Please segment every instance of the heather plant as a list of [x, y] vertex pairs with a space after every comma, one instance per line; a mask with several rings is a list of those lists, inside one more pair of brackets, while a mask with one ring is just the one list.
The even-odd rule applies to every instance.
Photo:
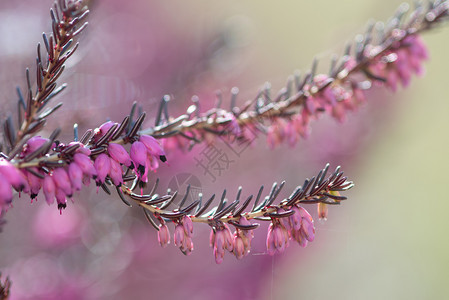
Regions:
[[[32, 201], [40, 195], [61, 214], [72, 205], [68, 200], [75, 199], [78, 192], [95, 183], [97, 190], [119, 199], [129, 207], [139, 207], [148, 221], [156, 231], [160, 245], [164, 248], [172, 242], [186, 256], [194, 250], [194, 229], [198, 222], [210, 227], [210, 243], [216, 263], [221, 264], [227, 251], [239, 259], [250, 253], [252, 238], [260, 238], [259, 222], [267, 222], [266, 252], [271, 255], [284, 252], [291, 242], [304, 247], [315, 239], [314, 221], [307, 208], [315, 207], [319, 218], [325, 220], [328, 216], [328, 206], [338, 205], [347, 198], [342, 193], [353, 187], [353, 183], [345, 176], [339, 166], [329, 173], [329, 163], [314, 176], [306, 179], [284, 199], [278, 200], [285, 183], [274, 183], [269, 191], [264, 193], [264, 186], [252, 195], [242, 198], [243, 188], [239, 186], [234, 197], [226, 190], [215, 195], [199, 194], [197, 198], [189, 199], [189, 187], [184, 191], [169, 190], [164, 193], [157, 192], [159, 180], [155, 172], [180, 156], [172, 153], [189, 151], [200, 144], [211, 145], [220, 142], [252, 146], [255, 138], [265, 136], [268, 146], [273, 148], [284, 142], [293, 147], [301, 140], [309, 137], [311, 123], [327, 115], [343, 123], [348, 112], [356, 111], [366, 100], [366, 91], [374, 87], [384, 87], [395, 91], [399, 85], [407, 87], [413, 74], [422, 75], [422, 62], [428, 58], [427, 50], [419, 35], [435, 27], [448, 17], [449, 5], [447, 1], [435, 1], [418, 6], [410, 12], [403, 5], [387, 23], [372, 23], [364, 34], [358, 35], [341, 56], [334, 56], [327, 74], [318, 74], [318, 60], [313, 61], [310, 71], [289, 77], [285, 87], [273, 95], [270, 85], [265, 84], [257, 95], [242, 106], [236, 106], [239, 89], [231, 89], [231, 99], [227, 101], [218, 93], [213, 107], [207, 110], [203, 109], [208, 101], [193, 97], [191, 105], [179, 117], [169, 112], [170, 96], [164, 94], [158, 106], [147, 114], [137, 102], [132, 105], [130, 114], [123, 117], [122, 122], [108, 121], [80, 133], [78, 125], [74, 124], [74, 138], [69, 141], [57, 140], [61, 130], [56, 129], [47, 137], [40, 135], [46, 123], [63, 104], [52, 104], [53, 98], [63, 91], [66, 85], [57, 82], [64, 69], [64, 65], [78, 47], [77, 38], [86, 27], [89, 12], [87, 2], [59, 0], [51, 10], [52, 34], [43, 34], [43, 47], [38, 43], [35, 71], [26, 70], [26, 90], [17, 89], [18, 111], [16, 115], [11, 114], [3, 123], [3, 137], [0, 164], [0, 204], [2, 216], [12, 209], [16, 197], [29, 197]], [[7, 278], [2, 284], [3, 299], [7, 297], [10, 282]], [[146, 120], [153, 116], [152, 127]], [[229, 110], [223, 107], [229, 103]]]

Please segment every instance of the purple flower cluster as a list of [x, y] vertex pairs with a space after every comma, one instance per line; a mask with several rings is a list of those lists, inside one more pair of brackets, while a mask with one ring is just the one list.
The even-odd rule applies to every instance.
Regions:
[[[243, 229], [236, 228], [236, 230], [234, 234], [234, 247], [233, 252], [237, 259], [240, 259], [249, 254], [251, 245], [251, 241], [254, 236], [254, 235], [252, 230], [241, 230]], [[239, 222], [240, 225], [248, 226], [252, 224], [244, 217], [240, 217]]]
[[[42, 188], [46, 200], [48, 204], [52, 204], [56, 198], [60, 210], [66, 207], [67, 198], [72, 196], [74, 191], [79, 191], [83, 184], [88, 185], [92, 177], [96, 176], [98, 172], [89, 156], [91, 151], [80, 143], [74, 142], [67, 146], [78, 146], [69, 163], [62, 167], [48, 168], [44, 168], [36, 166], [25, 168], [20, 168], [20, 164], [17, 166], [5, 159], [0, 159], [0, 174], [5, 178], [0, 178], [2, 191], [0, 197], [0, 201], [3, 211], [7, 209], [12, 199], [12, 187], [18, 192], [22, 192], [30, 195], [31, 199], [36, 198]], [[24, 159], [28, 156], [47, 144], [51, 143], [49, 139], [37, 136], [28, 140], [19, 156], [19, 159]], [[63, 145], [56, 145], [54, 142], [50, 147], [54, 149], [63, 147]]]
[[[304, 85], [303, 92], [305, 96], [300, 113], [293, 115], [288, 121], [280, 118], [275, 118], [272, 124], [268, 129], [267, 141], [271, 148], [285, 142], [292, 146], [296, 144], [300, 137], [307, 138], [310, 131], [310, 121], [315, 120], [325, 112], [340, 122], [345, 122], [347, 111], [354, 111], [365, 102], [365, 89], [369, 88], [372, 82], [377, 85], [385, 85], [395, 92], [400, 82], [404, 87], [409, 85], [412, 73], [423, 75], [422, 62], [428, 58], [428, 52], [420, 37], [415, 34], [405, 36], [406, 32], [402, 30], [396, 30], [392, 35], [404, 35], [404, 37], [396, 36], [398, 40], [384, 51], [381, 45], [376, 46], [370, 45], [364, 49], [364, 57], [375, 57], [363, 63], [351, 56], [346, 56], [344, 67], [334, 78], [330, 75], [320, 74], [314, 76], [310, 83]], [[361, 80], [361, 72], [370, 80], [368, 82], [364, 76]]]
[[[46, 201], [50, 205], [56, 200], [60, 211], [66, 207], [67, 199], [72, 197], [73, 193], [81, 190], [83, 184], [88, 186], [91, 179], [95, 179], [97, 185], [104, 184], [107, 179], [114, 185], [120, 187], [123, 183], [124, 167], [131, 168], [144, 183], [148, 180], [148, 170], [155, 171], [158, 167], [157, 159], [166, 162], [165, 152], [157, 140], [147, 135], [140, 135], [132, 142], [130, 153], [121, 144], [111, 141], [106, 141], [107, 148], [101, 154], [93, 155], [91, 150], [92, 144], [85, 145], [79, 142], [72, 142], [66, 145], [53, 143], [48, 139], [37, 136], [31, 138], [25, 143], [21, 152], [15, 160], [10, 161], [5, 158], [0, 158], [0, 210], [7, 210], [13, 200], [13, 190], [29, 194], [32, 200], [36, 198], [40, 191], [43, 191]], [[53, 150], [53, 154], [44, 154], [41, 158], [46, 158], [41, 165], [22, 167], [21, 163], [45, 147]], [[92, 143], [98, 142], [113, 126], [117, 127], [116, 123], [108, 122], [99, 127], [92, 139]], [[50, 167], [51, 158], [55, 158], [63, 166]], [[76, 149], [72, 152], [66, 150], [70, 148]], [[45, 153], [49, 151], [41, 151]]]
[[296, 206], [292, 206], [290, 210], [294, 212], [290, 216], [281, 218], [273, 218], [269, 228], [266, 242], [268, 254], [273, 255], [276, 253], [282, 253], [289, 245], [289, 240], [292, 239], [298, 243], [301, 247], [306, 247], [308, 243], [314, 241], [315, 231], [312, 216], [302, 207]]
[[[302, 207], [294, 205], [288, 210], [288, 214], [281, 217], [272, 218], [267, 237], [267, 250], [268, 254], [282, 253], [289, 244], [290, 239], [294, 240], [303, 247], [306, 247], [308, 242], [314, 241], [315, 231], [312, 216]], [[253, 230], [249, 229], [252, 225], [250, 221], [244, 216], [240, 216], [237, 222], [231, 224], [235, 226], [236, 230], [233, 234], [227, 223], [219, 221], [209, 224], [212, 228], [210, 236], [210, 245], [213, 249], [215, 260], [217, 264], [222, 264], [226, 250], [227, 251], [234, 254], [238, 260], [250, 253], [251, 243], [253, 236]], [[193, 244], [192, 240], [193, 232], [193, 224], [190, 216], [184, 216], [173, 221], [176, 223], [174, 231], [174, 243], [185, 255], [189, 255], [193, 249]], [[170, 242], [170, 234], [167, 226], [162, 219], [159, 226], [158, 239], [161, 246], [166, 247]], [[279, 208], [278, 212], [286, 212]]]
[[[394, 43], [392, 47], [382, 55], [372, 62], [369, 67], [373, 74], [378, 77], [383, 78], [387, 87], [396, 92], [399, 83], [406, 88], [409, 84], [413, 73], [420, 75], [424, 75], [423, 61], [427, 60], [429, 56], [427, 48], [419, 35], [413, 34], [415, 35], [409, 35], [399, 41]], [[392, 34], [400, 36], [405, 34], [405, 31], [397, 30]], [[377, 81], [381, 84], [383, 81]], [[376, 51], [374, 48], [372, 51]]]
[[136, 169], [135, 171], [137, 175], [142, 181], [147, 182], [148, 180], [148, 170], [155, 171], [159, 166], [158, 159], [162, 161], [162, 162], [166, 162], [166, 156], [164, 151], [162, 147], [156, 139], [151, 136], [147, 135], [141, 135], [138, 141], [135, 141], [131, 146], [130, 152], [131, 160]]
[[210, 244], [213, 249], [214, 254], [216, 263], [218, 264], [222, 263], [225, 254], [225, 250], [232, 252], [234, 251], [234, 241], [232, 233], [227, 224], [223, 223], [220, 223], [216, 225], [218, 226], [214, 226], [211, 232], [210, 239]]
[[[245, 217], [241, 216], [236, 227], [236, 232], [232, 233], [228, 225], [224, 222], [218, 221], [213, 225], [210, 224], [212, 228], [210, 236], [210, 245], [213, 249], [216, 263], [218, 264], [222, 263], [226, 250], [234, 254], [237, 259], [241, 259], [250, 252], [251, 242], [254, 235], [252, 230], [246, 230], [241, 227], [237, 227], [238, 225], [245, 226], [249, 226], [253, 225]], [[190, 216], [185, 215], [172, 221], [175, 223], [174, 236], [174, 242], [175, 246], [179, 247], [183, 254], [188, 255], [193, 251], [193, 243], [192, 239], [193, 235], [193, 223]], [[166, 247], [170, 242], [170, 233], [168, 227], [163, 219], [160, 219], [160, 224], [158, 228], [158, 239], [159, 243], [162, 247]]]

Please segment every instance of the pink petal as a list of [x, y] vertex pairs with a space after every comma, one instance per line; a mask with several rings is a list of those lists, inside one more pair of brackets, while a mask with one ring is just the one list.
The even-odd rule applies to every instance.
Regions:
[[169, 231], [167, 225], [163, 224], [162, 223], [159, 227], [158, 236], [158, 240], [160, 244], [162, 247], [166, 247], [170, 242], [170, 236]]
[[130, 156], [126, 150], [122, 145], [114, 143], [110, 143], [108, 147], [108, 152], [111, 157], [118, 162], [128, 167], [131, 165], [131, 160]]
[[73, 162], [69, 164], [68, 171], [69, 177], [72, 185], [74, 189], [78, 191], [81, 190], [82, 185], [83, 173], [81, 169], [77, 163], [75, 162]]
[[161, 161], [166, 162], [165, 153], [163, 149], [159, 143], [154, 137], [147, 135], [141, 135], [139, 139], [140, 142], [142, 142], [151, 154], [151, 155], [159, 157]]
[[326, 204], [322, 203], [318, 203], [317, 208], [318, 215], [319, 219], [326, 220], [328, 215], [328, 208]]
[[66, 208], [66, 205], [67, 201], [65, 192], [59, 188], [56, 188], [56, 192], [55, 195], [58, 205], [58, 209], [60, 210], [60, 214], [62, 214], [62, 210]]
[[48, 139], [40, 137], [41, 136], [34, 136], [27, 141], [26, 146], [27, 147], [25, 152], [28, 153], [32, 153], [48, 141], [49, 141]]
[[109, 156], [103, 153], [102, 153], [95, 159], [94, 166], [96, 170], [97, 174], [97, 181], [101, 183], [104, 183], [106, 177], [110, 171], [111, 167], [111, 160]]
[[190, 217], [186, 215], [186, 216], [183, 217], [182, 221], [185, 233], [188, 237], [192, 237], [193, 235], [193, 223]]
[[[28, 183], [30, 187], [31, 197], [32, 199], [36, 197], [38, 194], [42, 186], [42, 179], [34, 175], [30, 172], [27, 172], [27, 177]], [[36, 168], [34, 167], [31, 169], [37, 173], [42, 173]]]
[[12, 201], [13, 197], [11, 186], [7, 180], [4, 176], [0, 174], [0, 213], [8, 207]]
[[52, 178], [52, 176], [48, 175], [47, 174], [44, 178], [43, 183], [43, 190], [45, 197], [46, 201], [49, 205], [54, 203], [56, 188], [55, 184]]
[[58, 190], [63, 191], [66, 195], [71, 196], [72, 194], [72, 189], [70, 181], [68, 174], [65, 169], [60, 167], [53, 170], [53, 179], [55, 183]]
[[225, 228], [223, 231], [225, 242], [225, 247], [228, 251], [232, 252], [232, 251], [234, 247], [233, 241], [234, 241], [232, 234], [228, 226], [225, 223]]
[[178, 224], [177, 226], [176, 224], [174, 235], [174, 244], [178, 247], [180, 247], [181, 246], [184, 239], [184, 231], [183, 226]]
[[137, 172], [141, 175], [145, 172], [147, 156], [147, 149], [144, 144], [138, 141], [136, 141], [131, 145], [130, 152], [130, 157], [133, 162]]
[[8, 161], [3, 159], [0, 159], [0, 174], [4, 176], [9, 183], [17, 190], [20, 191], [24, 189], [28, 184], [25, 177], [23, 173], [18, 170], [15, 166]]
[[112, 159], [110, 161], [111, 166], [110, 170], [109, 175], [114, 185], [119, 186], [122, 184], [123, 184], [123, 171], [121, 166], [120, 163]]
[[237, 259], [242, 259], [246, 252], [245, 250], [245, 246], [242, 238], [238, 236], [235, 236], [234, 241], [234, 247], [233, 251]]
[[84, 174], [90, 177], [91, 177], [97, 174], [94, 164], [90, 158], [90, 157], [84, 154], [80, 153], [76, 153], [73, 158], [74, 158], [74, 160], [78, 165], [81, 169], [83, 173]]
[[270, 255], [274, 255], [276, 247], [275, 244], [275, 240], [273, 230], [273, 224], [270, 224], [267, 236], [266, 245], [267, 249], [267, 253]]

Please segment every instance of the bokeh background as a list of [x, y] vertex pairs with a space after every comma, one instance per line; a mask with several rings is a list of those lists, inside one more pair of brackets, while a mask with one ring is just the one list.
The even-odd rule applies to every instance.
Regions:
[[[163, 249], [157, 243], [156, 234], [138, 208], [128, 209], [117, 197], [107, 197], [92, 187], [81, 192], [60, 216], [56, 208], [47, 206], [42, 198], [32, 205], [25, 197], [15, 199], [14, 206], [6, 215], [7, 224], [0, 235], [0, 271], [12, 279], [12, 299], [181, 299], [409, 299], [446, 299], [449, 292], [449, 258], [447, 182], [449, 110], [448, 75], [449, 28], [443, 28], [425, 34], [424, 39], [430, 49], [431, 59], [426, 65], [427, 74], [422, 78], [414, 78], [410, 87], [395, 94], [380, 89], [369, 92], [368, 103], [342, 125], [326, 118], [312, 124], [312, 136], [295, 147], [282, 146], [270, 151], [264, 137], [260, 136], [255, 148], [246, 150], [214, 182], [194, 163], [203, 146], [199, 146], [190, 153], [173, 152], [169, 157], [170, 166], [162, 166], [156, 176], [161, 177], [161, 189], [166, 188], [172, 178], [181, 173], [190, 173], [198, 178], [202, 192], [208, 196], [227, 187], [232, 196], [241, 184], [245, 195], [256, 192], [260, 184], [270, 186], [273, 181], [287, 180], [285, 196], [306, 177], [312, 177], [328, 160], [334, 167], [339, 163], [356, 185], [348, 194], [349, 198], [341, 207], [331, 207], [328, 222], [316, 222], [317, 239], [304, 249], [292, 244], [284, 255], [271, 257], [264, 254], [265, 228], [257, 231], [252, 254], [241, 261], [227, 254], [222, 265], [216, 265], [208, 241], [208, 229], [197, 225], [192, 256], [185, 257], [172, 245]], [[198, 95], [205, 110], [213, 105], [215, 91], [220, 89], [227, 100], [232, 86], [238, 86], [240, 103], [255, 96], [265, 82], [270, 81], [274, 91], [280, 89], [294, 69], [307, 70], [314, 56], [320, 60], [319, 70], [326, 73], [332, 53], [341, 54], [345, 44], [363, 29], [369, 19], [388, 20], [401, 1], [194, 1], [107, 1], [93, 0], [89, 25], [63, 79], [70, 86], [56, 101], [64, 101], [63, 109], [54, 115], [47, 128], [63, 127], [68, 142], [73, 122], [77, 122], [82, 130], [96, 127], [108, 118], [119, 121], [127, 114], [133, 101], [138, 101], [151, 117], [147, 124], [151, 124], [159, 100], [165, 93], [174, 96], [169, 106], [174, 116], [186, 109], [193, 94]], [[48, 10], [53, 1], [3, 0], [0, 4], [0, 91], [3, 117], [16, 108], [15, 86], [25, 86], [24, 68], [33, 66], [36, 44], [50, 27]], [[314, 206], [309, 209], [316, 216]]]

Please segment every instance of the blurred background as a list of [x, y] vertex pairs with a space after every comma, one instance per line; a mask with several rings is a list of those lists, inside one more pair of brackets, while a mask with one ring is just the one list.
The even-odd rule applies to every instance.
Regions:
[[[181, 187], [187, 178], [194, 178], [199, 189], [207, 196], [227, 188], [231, 198], [242, 184], [243, 196], [255, 193], [260, 185], [271, 186], [273, 181], [287, 180], [284, 197], [307, 177], [311, 177], [329, 161], [332, 168], [340, 164], [356, 185], [348, 194], [349, 199], [339, 207], [331, 207], [327, 222], [316, 221], [316, 240], [304, 249], [292, 244], [283, 256], [265, 255], [266, 228], [257, 229], [252, 253], [240, 262], [228, 253], [222, 265], [216, 265], [208, 243], [209, 231], [205, 226], [195, 226], [194, 253], [186, 258], [173, 244], [164, 249], [158, 245], [156, 234], [137, 207], [129, 209], [116, 197], [107, 197], [92, 186], [75, 196], [61, 217], [56, 207], [48, 207], [42, 197], [32, 204], [24, 197], [15, 199], [13, 208], [5, 216], [7, 223], [0, 235], [0, 271], [12, 279], [12, 299], [181, 299], [352, 299], [446, 299], [449, 291], [449, 240], [446, 234], [449, 223], [446, 213], [449, 207], [446, 194], [449, 137], [446, 131], [449, 126], [448, 75], [449, 28], [443, 27], [423, 35], [431, 54], [424, 78], [413, 78], [411, 86], [396, 93], [378, 89], [368, 92], [368, 103], [342, 125], [325, 118], [312, 124], [312, 136], [290, 149], [286, 144], [270, 151], [263, 135], [254, 146], [237, 155], [223, 144], [217, 144], [233, 161], [214, 181], [195, 163], [204, 147], [200, 145], [190, 153], [173, 152], [168, 157], [170, 166], [162, 165], [155, 176], [161, 179], [161, 192], [175, 182]], [[229, 100], [231, 87], [239, 86], [239, 104], [253, 97], [267, 80], [276, 92], [296, 69], [307, 71], [314, 57], [320, 60], [319, 70], [326, 73], [332, 53], [341, 54], [346, 43], [361, 32], [369, 19], [387, 20], [402, 1], [276, 1], [147, 1], [93, 0], [89, 25], [80, 41], [80, 46], [64, 74], [68, 89], [56, 100], [65, 104], [48, 123], [46, 135], [59, 125], [68, 134], [61, 140], [70, 141], [73, 122], [78, 122], [82, 131], [96, 127], [108, 118], [119, 122], [127, 114], [133, 101], [138, 101], [149, 115], [147, 126], [154, 122], [158, 101], [165, 94], [171, 94], [170, 111], [175, 115], [186, 111], [192, 95], [198, 95], [204, 110], [213, 106], [217, 89]], [[25, 67], [34, 68], [35, 47], [42, 34], [50, 30], [49, 0], [21, 1], [3, 0], [0, 4], [1, 118], [16, 108], [15, 86], [25, 87]], [[316, 217], [315, 205], [308, 210]]]

